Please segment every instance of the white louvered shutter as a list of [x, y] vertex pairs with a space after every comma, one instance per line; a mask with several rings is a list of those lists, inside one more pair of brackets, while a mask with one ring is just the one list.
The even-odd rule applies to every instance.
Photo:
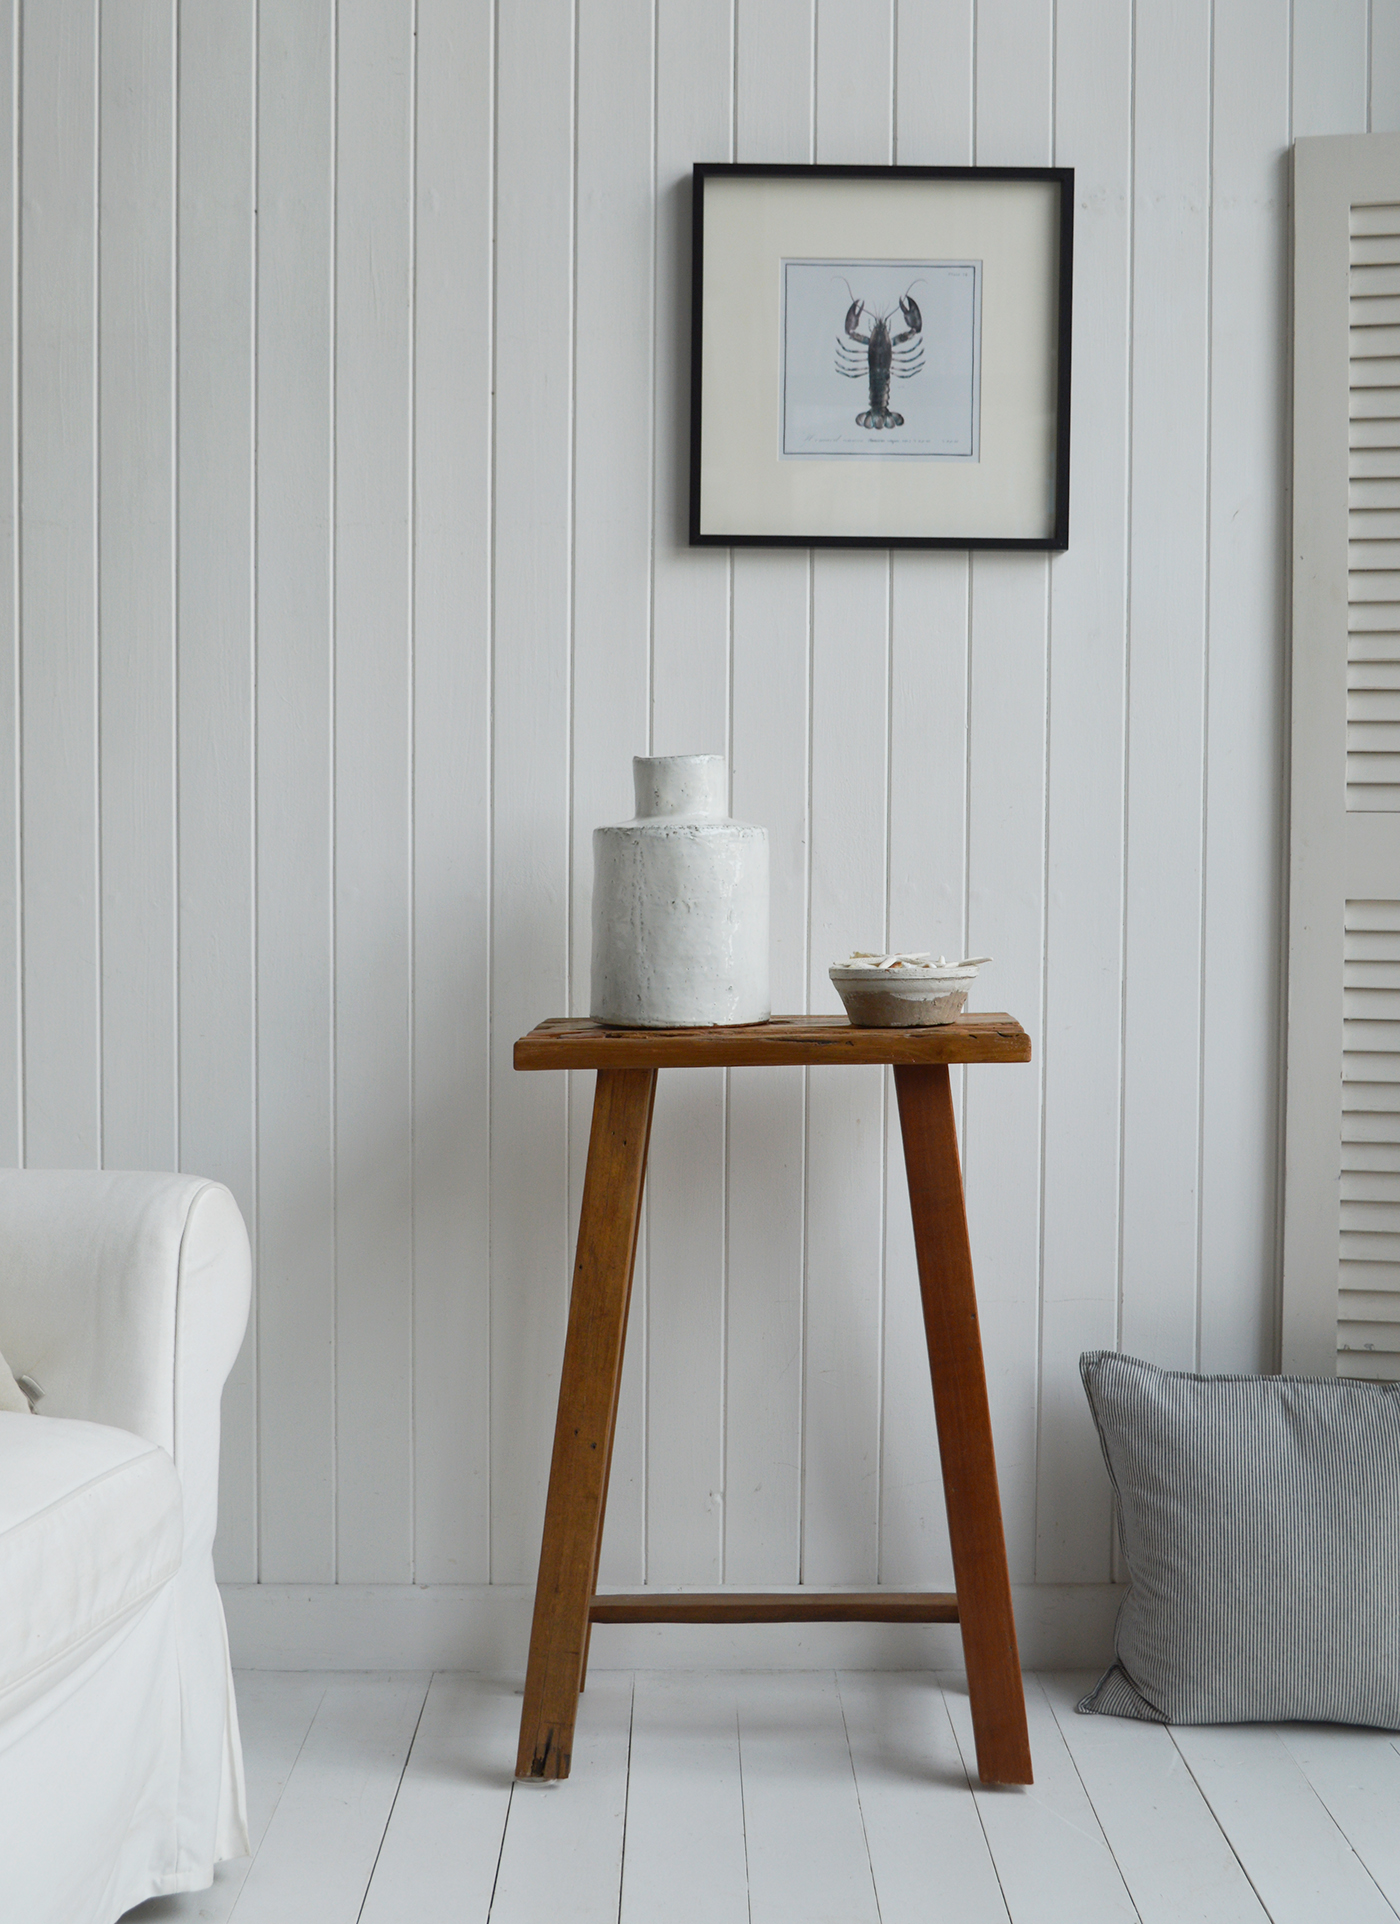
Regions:
[[1294, 155], [1294, 535], [1290, 905], [1283, 1346], [1285, 1370], [1400, 1378], [1400, 135], [1300, 140]]

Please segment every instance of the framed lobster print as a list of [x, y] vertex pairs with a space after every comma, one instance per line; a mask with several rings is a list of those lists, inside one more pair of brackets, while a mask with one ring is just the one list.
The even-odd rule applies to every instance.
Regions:
[[1073, 169], [701, 164], [694, 167], [690, 538], [692, 545], [915, 547], [1065, 549], [1068, 536]]

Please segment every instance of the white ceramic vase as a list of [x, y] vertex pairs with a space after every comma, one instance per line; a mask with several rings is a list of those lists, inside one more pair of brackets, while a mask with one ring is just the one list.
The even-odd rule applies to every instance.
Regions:
[[718, 754], [633, 758], [636, 817], [630, 822], [595, 829], [591, 1015], [613, 1026], [649, 1027], [740, 1026], [769, 1018], [769, 868], [766, 830], [728, 819], [726, 761]]

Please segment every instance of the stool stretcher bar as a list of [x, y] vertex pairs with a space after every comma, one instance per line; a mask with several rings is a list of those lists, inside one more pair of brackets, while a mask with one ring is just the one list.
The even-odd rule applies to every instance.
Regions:
[[740, 1623], [851, 1622], [955, 1623], [960, 1621], [956, 1593], [835, 1591], [810, 1593], [660, 1592], [594, 1594], [589, 1612], [590, 1622], [608, 1624], [650, 1622], [736, 1624]]

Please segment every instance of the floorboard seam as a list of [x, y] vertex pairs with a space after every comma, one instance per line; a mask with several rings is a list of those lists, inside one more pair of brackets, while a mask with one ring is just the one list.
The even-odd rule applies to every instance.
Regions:
[[932, 1678], [953, 1742], [954, 1750], [964, 1771], [965, 1785], [982, 1833], [986, 1850], [996, 1881], [1008, 1924], [1012, 1924], [1012, 1912], [995, 1852], [992, 1847], [979, 1797], [961, 1745], [953, 1718], [948, 1706], [942, 1682], [937, 1673], [933, 1673]]
[[1197, 1776], [1188, 1757], [1177, 1742], [1173, 1727], [1168, 1723], [1165, 1727], [1178, 1754], [1230, 1850], [1266, 1916], [1273, 1922], [1274, 1915], [1257, 1886], [1220, 1817], [1212, 1800]]
[[1041, 1683], [1039, 1673], [1032, 1673], [1024, 1679], [1032, 1683], [1039, 1692], [1049, 1711], [1052, 1723], [1072, 1768], [1106, 1849], [1118, 1875], [1135, 1917], [1142, 1923], [1142, 1913], [1087, 1786], [1066, 1738], [1054, 1705]]
[[328, 1681], [322, 1689], [291, 1764], [274, 1801], [261, 1837], [249, 1854], [248, 1869], [228, 1914], [228, 1924], [233, 1924], [233, 1919], [241, 1901], [254, 1863], [269, 1831], [322, 1708], [329, 1685]]
[[875, 1903], [877, 1920], [883, 1924], [883, 1916], [865, 1817], [859, 1779], [852, 1750], [840, 1682], [840, 1672], [834, 1672], [833, 1676], [847, 1749], [847, 1754], [857, 1800], [867, 1861]]
[[490, 1920], [494, 1909], [501, 1865], [503, 1860], [505, 1845], [513, 1803], [514, 1791], [516, 1786], [513, 1780], [507, 1795], [506, 1813], [502, 1825], [501, 1835], [486, 1916], [486, 1924], [490, 1924]]
[[436, 1673], [430, 1672], [420, 1705], [413, 1732], [405, 1752], [398, 1779], [375, 1854], [356, 1914], [356, 1924], [361, 1923], [387, 1835], [391, 1824], [408, 1766], [413, 1753]]
[[1377, 1891], [1382, 1901], [1393, 1915], [1398, 1915], [1388, 1893], [1381, 1886], [1343, 1826], [1341, 1820], [1333, 1810], [1322, 1790], [1313, 1781], [1301, 1759], [1297, 1756], [1285, 1735], [1279, 1732], [1278, 1741], [1302, 1776], [1313, 1794]]
[[632, 1672], [629, 1704], [629, 1722], [624, 1794], [624, 1803], [618, 1880], [617, 1907], [618, 1924], [621, 1924], [622, 1908], [624, 1899], [628, 1818], [630, 1811], [631, 1772], [635, 1722], [636, 1673]]
[[735, 1709], [736, 1747], [738, 1762], [741, 1822], [745, 1871], [745, 1887], [748, 1924], [752, 1924], [752, 1897], [747, 1834], [747, 1814], [745, 1801], [742, 1750], [742, 1728], [739, 1704], [736, 1699]]

